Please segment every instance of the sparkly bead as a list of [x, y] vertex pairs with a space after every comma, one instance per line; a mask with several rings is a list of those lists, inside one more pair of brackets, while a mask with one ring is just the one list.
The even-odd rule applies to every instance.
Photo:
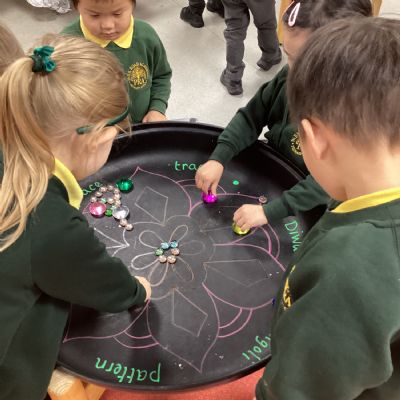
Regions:
[[168, 250], [170, 248], [170, 244], [167, 242], [162, 242], [160, 246], [162, 250], [163, 249], [164, 250]]
[[110, 209], [113, 211], [117, 209], [118, 208], [115, 204], [111, 206]]
[[125, 227], [128, 225], [128, 221], [125, 219], [123, 218], [119, 220], [119, 222], [120, 226]]
[[120, 207], [122, 203], [121, 202], [120, 200], [115, 200], [114, 203], [116, 207]]
[[262, 195], [258, 198], [259, 203], [262, 204], [266, 204], [267, 202], [268, 201], [266, 196]]
[[114, 191], [115, 187], [113, 185], [109, 184], [108, 186], [107, 184], [107, 191], [112, 192]]
[[204, 203], [210, 204], [215, 203], [218, 199], [217, 195], [212, 194], [211, 191], [208, 191], [208, 193], [202, 193], [202, 199]]
[[105, 216], [110, 217], [112, 216], [113, 212], [111, 209], [107, 209], [105, 212]]
[[156, 256], [160, 256], [164, 254], [164, 250], [160, 248], [156, 249], [154, 253]]
[[126, 230], [128, 231], [132, 231], [134, 227], [133, 226], [132, 224], [128, 223], [125, 227]]
[[171, 254], [175, 256], [178, 256], [180, 254], [180, 250], [177, 248], [171, 248]]
[[93, 203], [97, 201], [97, 198], [94, 196], [93, 195], [90, 199], [90, 202]]
[[117, 188], [114, 188], [113, 193], [115, 194], [119, 194], [120, 192], [121, 191]]
[[105, 186], [101, 186], [99, 189], [100, 192], [103, 193], [107, 192], [107, 187]]
[[114, 193], [113, 198], [116, 200], [120, 200], [121, 198], [121, 194], [119, 193]]
[[111, 205], [114, 204], [115, 200], [112, 198], [107, 198], [107, 203]]
[[133, 184], [132, 180], [124, 178], [118, 180], [116, 184], [119, 190], [124, 193], [129, 193], [133, 188]]
[[99, 218], [104, 216], [106, 210], [106, 206], [102, 203], [100, 202], [90, 203], [89, 210], [90, 214], [94, 217]]
[[113, 217], [118, 220], [125, 219], [127, 218], [129, 214], [129, 210], [128, 207], [124, 206], [119, 206], [121, 207], [117, 207], [113, 212]]
[[170, 248], [178, 248], [179, 244], [178, 241], [174, 240], [169, 243]]
[[160, 255], [158, 258], [159, 262], [162, 263], [166, 263], [167, 261], [167, 257], [164, 255]]
[[103, 196], [103, 193], [99, 191], [96, 191], [95, 193], [95, 197], [99, 197], [98, 198]]
[[103, 197], [97, 200], [101, 202], [104, 204], [108, 203], [107, 202], [107, 200]]
[[250, 229], [245, 230], [241, 230], [240, 227], [238, 227], [234, 222], [232, 225], [233, 232], [239, 235], [245, 235], [249, 233], [250, 231]]
[[171, 255], [167, 257], [167, 262], [171, 264], [177, 263], [176, 262], [176, 257], [172, 255]]

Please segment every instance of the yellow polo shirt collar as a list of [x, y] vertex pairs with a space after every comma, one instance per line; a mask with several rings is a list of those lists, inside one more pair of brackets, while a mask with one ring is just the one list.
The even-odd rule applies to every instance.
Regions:
[[[121, 36], [115, 40], [113, 42], [118, 46], [125, 49], [129, 48], [132, 44], [134, 28], [134, 20], [132, 15], [130, 25], [127, 31]], [[83, 34], [86, 39], [99, 45], [104, 48], [112, 41], [109, 40], [105, 40], [97, 37], [92, 34], [84, 24], [81, 15], [80, 17], [80, 26], [82, 30]]]
[[400, 199], [400, 187], [393, 188], [376, 192], [351, 199], [344, 202], [334, 209], [333, 212], [338, 213], [344, 213], [356, 211], [390, 202], [395, 200]]
[[61, 181], [65, 187], [67, 191], [70, 205], [79, 210], [83, 197], [83, 192], [81, 188], [76, 180], [74, 176], [71, 172], [62, 162], [55, 158], [55, 165], [53, 175], [57, 177]]

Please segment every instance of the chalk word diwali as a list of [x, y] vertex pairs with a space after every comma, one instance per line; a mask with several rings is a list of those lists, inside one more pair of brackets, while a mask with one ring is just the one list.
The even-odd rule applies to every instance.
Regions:
[[293, 252], [296, 252], [302, 243], [302, 239], [301, 237], [303, 233], [304, 232], [299, 230], [298, 222], [295, 220], [293, 221], [285, 224], [285, 227], [289, 234], [291, 238], [292, 242], [292, 248]]
[[141, 382], [147, 380], [155, 383], [159, 383], [161, 378], [161, 363], [158, 363], [154, 370], [149, 371], [145, 369], [140, 369], [126, 366], [119, 363], [110, 362], [97, 356], [96, 364], [95, 365], [96, 369], [101, 369], [110, 374], [115, 376], [113, 377], [120, 383], [124, 382], [130, 384], [136, 382]]

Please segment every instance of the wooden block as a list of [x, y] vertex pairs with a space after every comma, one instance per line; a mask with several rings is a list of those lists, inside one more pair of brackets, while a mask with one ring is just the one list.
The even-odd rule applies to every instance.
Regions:
[[89, 400], [86, 393], [85, 389], [81, 381], [77, 378], [63, 372], [59, 370], [54, 370], [48, 389], [48, 394], [52, 400]]
[[106, 389], [103, 387], [96, 385], [92, 383], [85, 383], [84, 385], [86, 393], [88, 400], [99, 400], [105, 391]]

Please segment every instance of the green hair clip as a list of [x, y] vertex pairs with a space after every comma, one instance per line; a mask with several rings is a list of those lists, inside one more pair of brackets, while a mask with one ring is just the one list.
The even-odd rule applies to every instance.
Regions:
[[53, 71], [56, 67], [56, 63], [50, 58], [51, 55], [54, 51], [54, 47], [48, 46], [44, 46], [42, 47], [38, 47], [34, 49], [33, 55], [30, 56], [34, 61], [32, 69], [33, 72], [44, 72], [49, 73]]

